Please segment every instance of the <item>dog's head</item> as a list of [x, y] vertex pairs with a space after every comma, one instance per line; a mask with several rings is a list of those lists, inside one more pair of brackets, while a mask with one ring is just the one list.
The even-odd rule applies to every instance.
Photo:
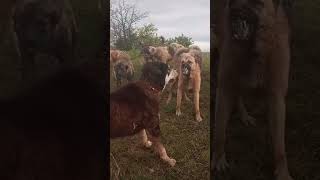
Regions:
[[178, 76], [178, 71], [175, 69], [169, 69], [167, 74], [165, 78], [165, 86], [164, 84], [163, 90], [165, 89], [167, 85], [173, 82]]
[[27, 43], [29, 48], [42, 48], [47, 47], [49, 43], [54, 37], [56, 27], [61, 20], [63, 12], [61, 8], [57, 7], [59, 5], [54, 5], [46, 1], [19, 1], [15, 9], [13, 18], [14, 20], [14, 27], [20, 41]]
[[229, 0], [227, 5], [229, 9], [229, 20], [230, 24], [229, 24], [231, 31], [231, 36], [233, 40], [240, 41], [247, 41], [251, 40], [254, 36], [258, 25], [259, 16], [258, 14], [264, 6], [264, 1], [262, 0]]
[[115, 50], [110, 50], [110, 60], [113, 64], [117, 59], [119, 54], [119, 51]]
[[118, 62], [114, 67], [115, 75], [116, 75], [116, 79], [120, 80], [123, 79], [127, 79], [129, 81], [133, 80], [134, 75], [134, 71], [131, 63], [129, 62], [123, 61], [125, 62], [120, 61], [122, 62]]
[[161, 88], [162, 90], [165, 84], [165, 78], [167, 74], [168, 69], [168, 65], [164, 63], [160, 62], [148, 62], [142, 66], [142, 74], [140, 78], [140, 80], [146, 81], [148, 82], [160, 90]]
[[180, 61], [180, 71], [184, 77], [190, 77], [192, 71], [195, 70], [197, 65], [201, 66], [201, 52], [197, 50], [186, 48], [180, 48], [176, 54], [176, 58]]

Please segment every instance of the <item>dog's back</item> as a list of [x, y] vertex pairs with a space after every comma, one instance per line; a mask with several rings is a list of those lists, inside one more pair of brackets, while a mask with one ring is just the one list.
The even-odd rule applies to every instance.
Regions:
[[127, 85], [110, 94], [110, 128], [110, 138], [129, 136], [141, 131], [144, 127], [146, 125], [145, 122], [152, 121], [152, 118], [147, 118], [153, 115], [157, 115], [158, 111], [159, 101], [159, 97], [149, 92], [150, 87], [147, 82], [141, 81], [136, 82], [127, 84]]

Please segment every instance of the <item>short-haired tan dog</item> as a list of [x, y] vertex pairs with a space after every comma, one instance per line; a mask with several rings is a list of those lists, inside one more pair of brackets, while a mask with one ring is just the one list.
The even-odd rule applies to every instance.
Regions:
[[[175, 53], [175, 57], [174, 58], [177, 63], [178, 71], [178, 81], [177, 98], [176, 111], [176, 115], [179, 116], [181, 115], [181, 108], [180, 110], [181, 104], [182, 96], [185, 92], [185, 86], [187, 86], [188, 91], [192, 91], [194, 96], [193, 95], [194, 100], [195, 116], [196, 121], [200, 122], [202, 119], [200, 112], [199, 101], [200, 97], [201, 79], [202, 54], [199, 47], [193, 47], [191, 48], [181, 48]], [[188, 98], [185, 94], [185, 96], [188, 101]]]
[[219, 171], [223, 170], [228, 167], [225, 154], [226, 128], [234, 107], [238, 107], [242, 120], [247, 123], [252, 123], [254, 119], [249, 115], [243, 103], [242, 98], [249, 88], [260, 88], [264, 90], [264, 97], [266, 98], [273, 148], [274, 163], [275, 169], [274, 174], [276, 180], [292, 180], [288, 170], [285, 146], [285, 121], [286, 107], [285, 98], [287, 93], [290, 57], [289, 34], [290, 34], [289, 19], [284, 2], [289, 1], [279, 1], [276, 4], [274, 0], [257, 0], [253, 1], [247, 0], [215, 0], [215, 6], [217, 11], [216, 19], [219, 57], [218, 82], [216, 96], [215, 121], [215, 142], [213, 157], [213, 168]]

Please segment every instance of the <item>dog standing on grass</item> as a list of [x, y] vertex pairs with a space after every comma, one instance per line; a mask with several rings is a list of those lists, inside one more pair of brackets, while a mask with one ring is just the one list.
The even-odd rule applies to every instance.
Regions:
[[113, 138], [129, 136], [139, 133], [141, 137], [141, 141], [144, 146], [149, 147], [154, 146], [155, 151], [159, 154], [161, 159], [174, 167], [176, 160], [169, 157], [168, 156], [164, 147], [160, 141], [160, 118], [159, 109], [160, 93], [164, 86], [166, 73], [168, 68], [166, 64], [158, 62], [153, 62], [151, 63], [147, 63], [143, 66], [142, 73], [140, 80], [136, 82], [130, 83], [114, 92], [110, 94], [110, 138]]
[[176, 113], [177, 117], [181, 115], [181, 108], [180, 110], [182, 98], [183, 94], [187, 101], [191, 101], [190, 100], [187, 95], [185, 88], [187, 86], [187, 91], [193, 91], [194, 98], [195, 118], [199, 123], [202, 119], [200, 112], [199, 101], [200, 97], [201, 79], [202, 54], [202, 52], [198, 46], [193, 45], [188, 48], [179, 48], [175, 54], [174, 59], [175, 66], [178, 69], [173, 69], [168, 73], [167, 78], [167, 82], [166, 87], [169, 83], [169, 94], [168, 98], [166, 102], [168, 104], [172, 97], [172, 92], [177, 83], [177, 96]]
[[247, 92], [249, 88], [260, 88], [264, 90], [268, 109], [268, 115], [272, 140], [274, 161], [275, 169], [274, 173], [276, 180], [292, 180], [288, 170], [285, 146], [285, 99], [287, 92], [289, 71], [290, 55], [289, 34], [290, 36], [289, 18], [286, 5], [285, 1], [263, 0], [252, 1], [246, 0], [229, 0], [225, 2], [221, 0], [216, 1], [216, 16], [219, 56], [218, 85], [216, 94], [215, 125], [215, 142], [213, 157], [213, 167], [218, 171], [224, 170], [228, 165], [225, 155], [226, 128], [232, 112], [233, 108], [237, 107], [240, 112], [242, 121], [246, 123], [253, 123], [254, 119], [247, 112], [242, 99], [243, 95]]

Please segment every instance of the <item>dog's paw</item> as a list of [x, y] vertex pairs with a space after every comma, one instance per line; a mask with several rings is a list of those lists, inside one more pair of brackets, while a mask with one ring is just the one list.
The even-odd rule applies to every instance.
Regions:
[[169, 165], [172, 167], [174, 167], [176, 163], [176, 160], [172, 158], [171, 157], [168, 161]]
[[220, 172], [218, 171], [224, 171], [229, 168], [229, 165], [227, 161], [226, 162], [225, 154], [222, 155], [222, 156], [218, 158], [214, 158], [213, 161], [214, 161], [213, 163], [213, 167], [216, 171]]
[[240, 120], [247, 126], [251, 125], [252, 126], [256, 126], [256, 119], [253, 117], [249, 115], [245, 117], [240, 118], [242, 119]]
[[182, 114], [180, 109], [177, 109], [176, 111], [176, 115], [179, 116]]
[[201, 122], [203, 120], [201, 116], [200, 115], [196, 115], [196, 120], [197, 122]]
[[152, 146], [152, 142], [148, 140], [148, 141], [144, 143], [144, 145], [146, 148], [150, 148]]

